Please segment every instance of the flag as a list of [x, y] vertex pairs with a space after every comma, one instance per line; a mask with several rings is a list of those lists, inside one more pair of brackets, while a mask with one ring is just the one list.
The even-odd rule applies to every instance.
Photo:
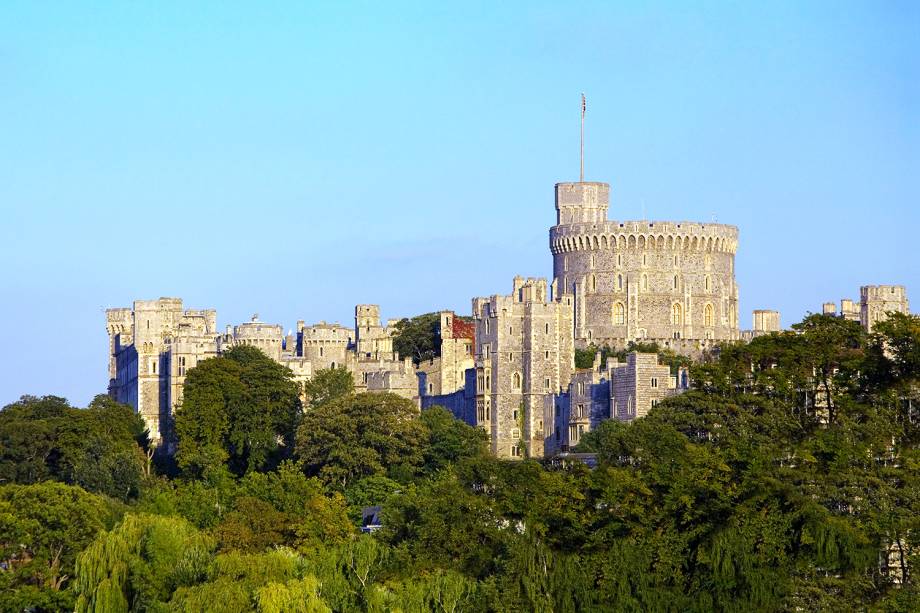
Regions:
[[582, 114], [584, 115], [586, 111], [586, 98], [584, 93], [582, 93]]

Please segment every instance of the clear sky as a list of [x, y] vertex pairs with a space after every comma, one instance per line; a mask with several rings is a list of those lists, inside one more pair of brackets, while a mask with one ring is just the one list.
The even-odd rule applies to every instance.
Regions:
[[920, 2], [686, 2], [664, 3], [483, 2], [431, 3], [369, 2], [6, 2], [0, 4], [0, 306], [5, 342], [0, 357], [0, 406], [25, 394], [58, 394], [81, 406], [107, 385], [107, 345], [103, 309], [161, 296], [181, 296], [189, 308], [217, 308], [220, 327], [259, 312], [261, 319], [293, 328], [297, 319], [351, 323], [355, 303], [379, 303], [386, 318], [450, 308], [468, 314], [472, 296], [509, 292], [513, 275], [550, 276], [548, 229], [554, 220], [553, 184], [578, 178], [580, 92], [587, 93], [586, 179], [611, 183], [611, 219], [712, 220], [741, 227], [736, 267], [744, 328], [753, 308], [778, 308], [787, 326], [827, 301], [857, 296], [860, 284], [905, 284], [914, 302], [920, 301]]

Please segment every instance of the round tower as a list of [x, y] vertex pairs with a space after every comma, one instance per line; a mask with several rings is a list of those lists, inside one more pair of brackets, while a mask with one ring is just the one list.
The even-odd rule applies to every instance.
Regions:
[[738, 229], [734, 226], [712, 223], [661, 221], [611, 221], [607, 219], [610, 186], [605, 183], [561, 183], [556, 185], [557, 224], [550, 229], [550, 248], [553, 255], [554, 285], [559, 294], [573, 295], [575, 299], [575, 339], [579, 347], [592, 344], [623, 347], [631, 341], [655, 342], [684, 353], [694, 354], [712, 345], [714, 341], [738, 339], [738, 290], [734, 274], [734, 258], [738, 243]]

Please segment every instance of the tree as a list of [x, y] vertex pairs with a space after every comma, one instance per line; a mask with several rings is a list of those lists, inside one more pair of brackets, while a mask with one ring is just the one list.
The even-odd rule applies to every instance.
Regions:
[[136, 497], [145, 472], [146, 458], [144, 451], [147, 442], [143, 420], [129, 406], [117, 403], [105, 396], [97, 396], [87, 409], [72, 408], [64, 398], [48, 396], [42, 398], [26, 397], [0, 411], [0, 480], [19, 483], [33, 483], [46, 479], [53, 479], [124, 500]]
[[410, 319], [404, 318], [395, 324], [395, 333], [393, 337], [393, 348], [403, 358], [411, 357], [416, 366], [423, 361], [432, 359], [440, 355], [440, 313], [427, 313]]
[[488, 452], [487, 435], [481, 428], [472, 427], [460, 420], [456, 419], [450, 411], [440, 406], [433, 406], [421, 413], [421, 420], [428, 430], [428, 439], [424, 454], [424, 469], [430, 474], [465, 458], [483, 456]]
[[77, 558], [75, 588], [77, 593], [76, 612], [104, 611], [115, 613], [120, 611], [162, 609], [178, 588], [197, 584], [207, 577], [214, 547], [213, 540], [180, 518], [141, 514], [128, 514], [114, 529], [99, 534]]
[[74, 598], [68, 588], [74, 575], [75, 560], [79, 552], [90, 543], [99, 531], [109, 528], [116, 521], [118, 509], [114, 502], [102, 496], [88, 493], [81, 488], [52, 482], [26, 485], [6, 485], [0, 488], [0, 595], [0, 610], [24, 610], [30, 607], [40, 607], [44, 610], [73, 610]]
[[239, 346], [228, 351], [220, 357], [206, 360], [188, 372], [182, 405], [176, 410], [175, 426], [178, 439], [177, 459], [179, 467], [191, 475], [200, 475], [226, 462], [232, 472], [239, 475], [251, 470], [266, 470], [289, 453], [301, 408], [298, 388], [289, 369], [275, 362], [255, 347]]
[[422, 462], [427, 430], [418, 417], [418, 409], [410, 400], [388, 393], [364, 393], [343, 397], [321, 406], [305, 415], [297, 433], [296, 453], [309, 475], [316, 475], [326, 483], [343, 490], [353, 481], [366, 476], [388, 474], [392, 476], [403, 472], [414, 473]]
[[350, 395], [354, 392], [354, 382], [352, 374], [345, 367], [338, 367], [329, 369], [321, 369], [316, 372], [311, 379], [304, 384], [304, 390], [309, 409], [314, 409], [319, 406], [336, 399]]

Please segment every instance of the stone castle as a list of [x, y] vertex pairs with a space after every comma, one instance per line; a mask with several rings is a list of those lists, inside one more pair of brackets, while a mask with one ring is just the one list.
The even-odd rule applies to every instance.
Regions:
[[[556, 225], [549, 230], [549, 245], [553, 260], [553, 280], [514, 278], [511, 294], [473, 298], [471, 323], [449, 311], [440, 312], [440, 355], [415, 367], [410, 357], [403, 359], [393, 351], [394, 319], [382, 324], [378, 305], [356, 305], [353, 328], [324, 322], [309, 326], [299, 320], [296, 334], [284, 335], [282, 326], [253, 320], [218, 332], [215, 310], [186, 310], [178, 298], [134, 302], [133, 307], [106, 310], [109, 339], [109, 395], [134, 407], [146, 422], [152, 439], [170, 449], [173, 413], [182, 404], [182, 390], [188, 371], [200, 362], [237, 345], [254, 345], [290, 370], [301, 385], [320, 369], [345, 368], [352, 374], [357, 391], [388, 391], [416, 401], [421, 408], [444, 405], [457, 417], [488, 432], [492, 453], [501, 458], [541, 457], [567, 451], [604, 419], [630, 420], [644, 415], [661, 400], [689, 388], [688, 373], [659, 364], [657, 354], [631, 352], [623, 364], [611, 358], [602, 364], [599, 355], [591, 369], [575, 369], [575, 350], [601, 345], [623, 350], [633, 342], [652, 343], [695, 358], [725, 342], [742, 341], [781, 330], [778, 311], [754, 310], [751, 330], [739, 330], [739, 289], [734, 276], [738, 228], [714, 223], [608, 220], [610, 185], [596, 182], [558, 183], [555, 188]], [[839, 316], [859, 321], [869, 331], [891, 311], [909, 313], [904, 286], [862, 286], [859, 303], [843, 299]], [[825, 303], [824, 313], [837, 315], [834, 303]]]

